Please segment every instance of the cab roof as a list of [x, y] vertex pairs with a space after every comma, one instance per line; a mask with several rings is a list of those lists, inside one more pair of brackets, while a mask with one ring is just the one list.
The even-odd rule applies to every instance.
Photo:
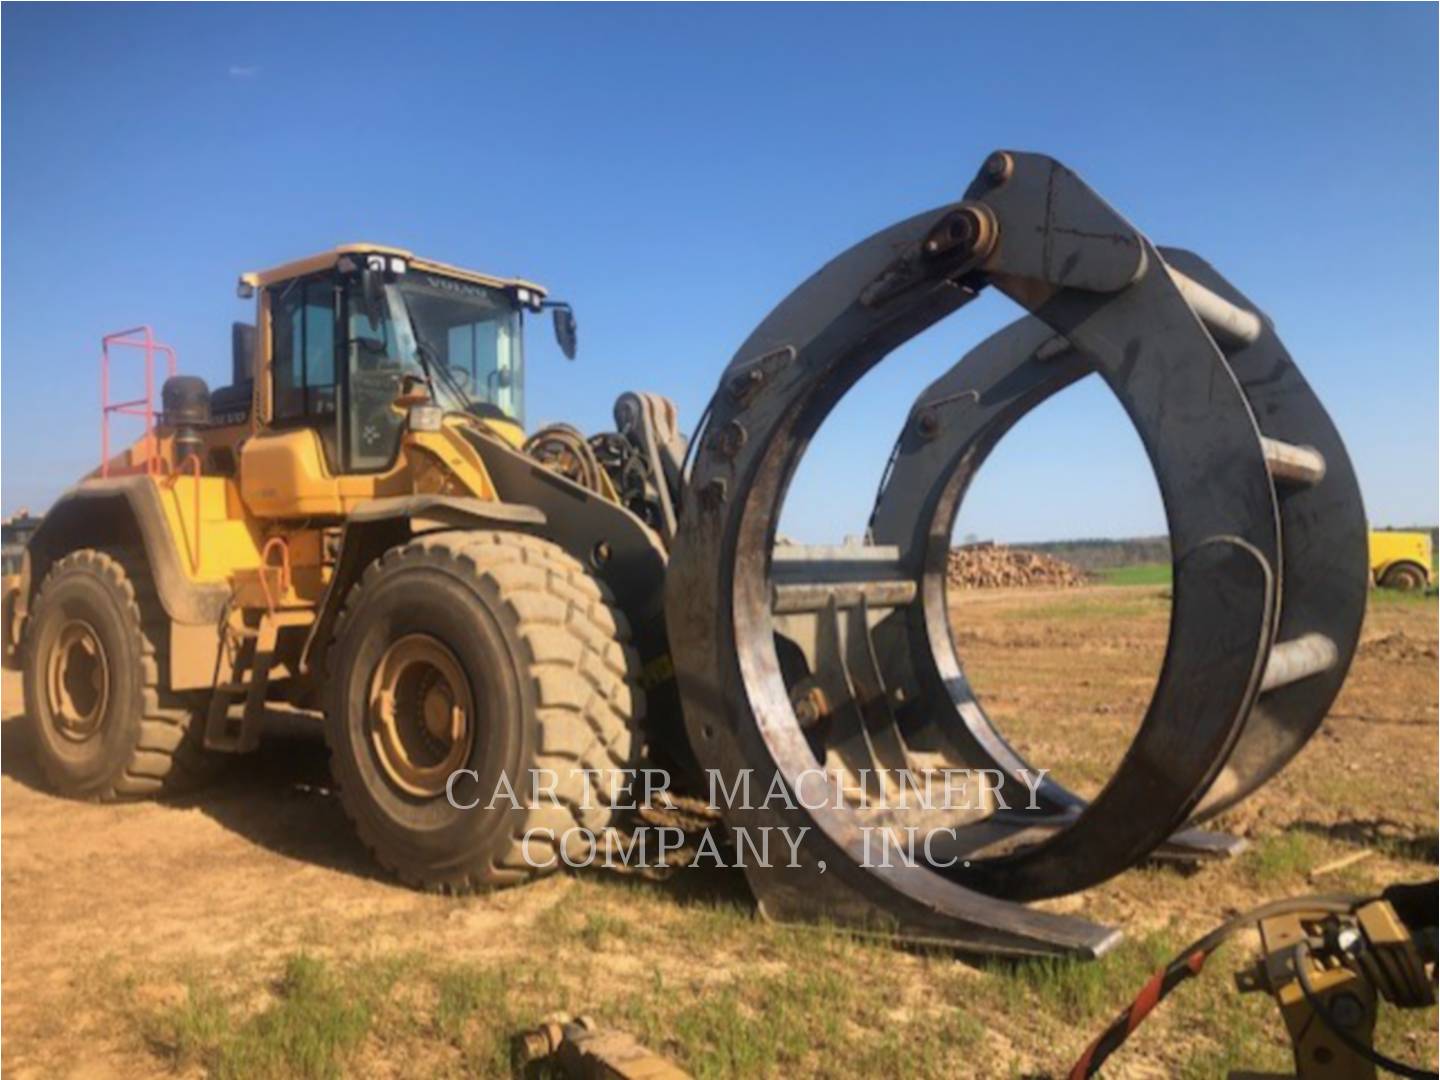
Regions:
[[374, 254], [404, 259], [410, 269], [433, 273], [494, 288], [509, 289], [525, 289], [540, 297], [547, 295], [547, 290], [541, 285], [524, 279], [499, 277], [423, 258], [408, 250], [386, 245], [361, 242], [341, 245], [318, 254], [283, 264], [269, 269], [244, 273], [239, 280], [244, 284], [262, 288], [275, 283], [330, 269], [344, 256]]

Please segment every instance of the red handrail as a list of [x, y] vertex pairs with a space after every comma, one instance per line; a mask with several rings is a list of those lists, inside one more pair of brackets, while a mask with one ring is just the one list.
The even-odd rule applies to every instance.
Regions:
[[[102, 452], [101, 477], [109, 476], [110, 448], [110, 416], [116, 413], [143, 417], [145, 422], [145, 434], [149, 452], [153, 458], [155, 451], [153, 443], [154, 421], [154, 362], [157, 351], [166, 355], [168, 376], [175, 376], [177, 368], [177, 356], [173, 348], [156, 340], [151, 326], [145, 325], [105, 335], [102, 339], [101, 374], [102, 417]], [[110, 402], [110, 351], [112, 347], [119, 348], [125, 347], [139, 349], [144, 353], [145, 375], [145, 397], [127, 401]]]

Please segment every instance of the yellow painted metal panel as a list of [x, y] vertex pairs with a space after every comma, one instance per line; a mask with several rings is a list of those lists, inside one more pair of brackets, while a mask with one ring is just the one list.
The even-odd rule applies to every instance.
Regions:
[[153, 478], [183, 572], [195, 581], [227, 581], [235, 572], [256, 567], [260, 563], [261, 540], [257, 527], [243, 516], [232, 516], [231, 511], [239, 502], [231, 498], [232, 482], [229, 478], [182, 475]]
[[309, 427], [259, 433], [245, 442], [240, 455], [241, 496], [250, 513], [263, 518], [288, 518], [310, 516], [328, 517], [342, 515], [343, 509], [339, 484], [326, 467], [319, 435]]
[[497, 417], [488, 417], [483, 421], [487, 427], [515, 449], [521, 449], [525, 441], [525, 432], [519, 424], [509, 419], [501, 419]]

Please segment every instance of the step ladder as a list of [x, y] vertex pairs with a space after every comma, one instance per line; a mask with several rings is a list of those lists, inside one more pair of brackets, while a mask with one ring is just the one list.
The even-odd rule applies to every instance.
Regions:
[[[290, 565], [288, 547], [282, 537], [270, 538], [262, 551], [261, 565], [253, 572], [264, 602], [255, 627], [244, 622], [244, 607], [234, 611], [222, 626], [222, 650], [236, 644], [229, 681], [216, 683], [208, 708], [203, 743], [206, 749], [234, 753], [249, 753], [257, 747], [263, 730], [266, 702], [272, 678], [290, 675], [284, 664], [276, 664], [275, 649], [282, 628], [310, 626], [317, 616], [313, 607], [282, 606], [281, 601], [290, 590]], [[276, 552], [280, 557], [279, 565], [272, 564], [271, 557]], [[233, 707], [243, 703], [243, 707], [236, 716]]]

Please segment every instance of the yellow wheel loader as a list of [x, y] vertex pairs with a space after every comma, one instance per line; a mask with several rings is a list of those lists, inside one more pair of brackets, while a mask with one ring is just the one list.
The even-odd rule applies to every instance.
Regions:
[[[518, 880], [556, 860], [517, 850], [522, 837], [543, 825], [557, 839], [572, 825], [604, 826], [612, 792], [576, 786], [635, 763], [645, 704], [631, 622], [614, 589], [643, 617], [633, 582], [664, 573], [658, 536], [617, 500], [560, 479], [524, 450], [522, 320], [548, 304], [538, 285], [468, 272], [377, 245], [352, 245], [241, 279], [240, 292], [257, 298], [256, 324], [234, 330], [234, 384], [211, 392], [199, 378], [172, 374], [144, 436], [59, 500], [29, 544], [15, 604], [23, 629], [27, 721], [45, 776], [62, 793], [103, 798], [151, 793], [186, 781], [218, 752], [246, 752], [258, 744], [267, 703], [277, 699], [324, 712], [336, 781], [360, 834], [382, 862], [414, 884], [460, 890]], [[511, 813], [465, 813], [451, 807], [452, 775], [463, 770], [488, 792], [541, 771], [557, 782], [554, 798]], [[132, 345], [148, 366], [163, 348], [144, 329], [107, 338], [105, 359]], [[553, 305], [562, 344], [573, 353], [573, 314]], [[612, 587], [596, 571], [611, 559], [626, 563]], [[144, 400], [105, 406], [112, 412], [150, 413]]]
[[[5, 662], [23, 669], [30, 742], [55, 790], [87, 799], [158, 794], [259, 743], [267, 709], [284, 702], [322, 717], [340, 799], [375, 858], [413, 885], [458, 891], [518, 882], [584, 857], [629, 803], [635, 768], [658, 762], [679, 787], [716, 801], [738, 853], [778, 830], [799, 843], [790, 856], [742, 862], [765, 915], [832, 920], [987, 952], [1098, 955], [1117, 938], [1113, 930], [1020, 903], [1084, 888], [1151, 856], [1203, 860], [1232, 854], [1238, 843], [1197, 826], [1258, 788], [1305, 744], [1338, 691], [1353, 652], [1366, 594], [1365, 521], [1344, 446], [1263, 314], [1210, 266], [1188, 252], [1155, 246], [1057, 161], [1035, 154], [996, 152], [959, 201], [892, 225], [839, 256], [788, 297], [739, 348], [688, 444], [669, 400], [635, 392], [618, 398], [615, 431], [587, 436], [564, 424], [524, 433], [525, 319], [549, 311], [563, 352], [576, 353], [575, 314], [532, 282], [475, 273], [382, 245], [354, 244], [240, 279], [256, 320], [233, 328], [233, 384], [211, 391], [144, 328], [105, 338], [102, 463], [44, 516], [5, 592]], [[1084, 801], [1018, 756], [971, 693], [951, 636], [943, 567], [968, 480], [1011, 424], [1052, 394], [1085, 377], [1102, 379], [1123, 403], [1151, 457], [1166, 505], [1175, 560], [1174, 623], [1164, 669], [1132, 750], [1098, 798]], [[824, 548], [775, 543], [780, 507], [807, 443], [838, 400], [884, 355], [992, 286], [1030, 313], [974, 350], [924, 392], [900, 430], [864, 542]], [[139, 351], [146, 367], [145, 397], [111, 403], [109, 361]], [[119, 414], [144, 418], [139, 441], [112, 453], [108, 422]], [[154, 404], [157, 359], [171, 371]]]

